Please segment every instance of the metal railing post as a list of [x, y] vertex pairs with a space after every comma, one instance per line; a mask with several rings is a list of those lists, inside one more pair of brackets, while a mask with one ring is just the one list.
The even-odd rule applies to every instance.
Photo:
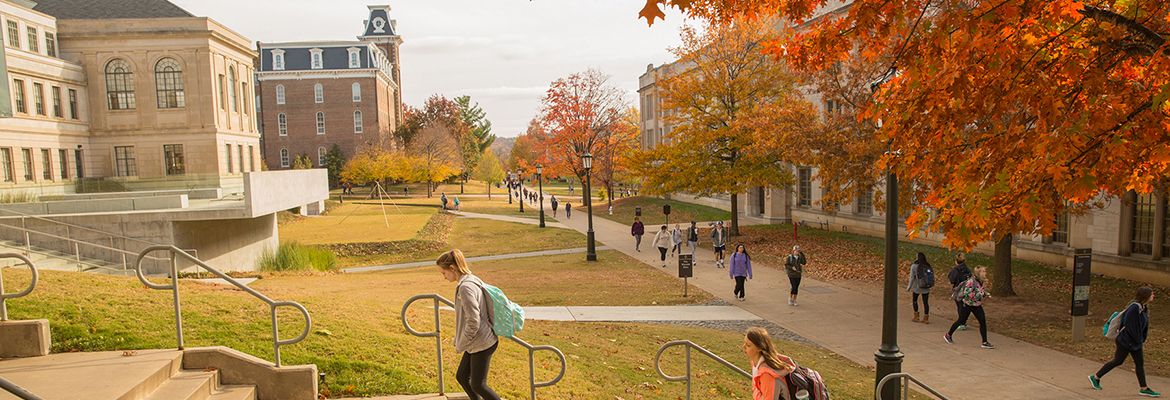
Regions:
[[272, 329], [274, 351], [275, 365], [278, 369], [281, 365], [281, 357], [279, 339], [279, 332], [277, 314], [277, 305], [270, 305]]
[[78, 242], [73, 242], [73, 245], [75, 254], [75, 258], [77, 263], [79, 273], [83, 271], [83, 265], [80, 254]]
[[[654, 365], [658, 374], [667, 381], [672, 382], [686, 382], [686, 398], [691, 399], [692, 383], [692, 349], [708, 357], [740, 375], [751, 380], [752, 375], [702, 347], [697, 345], [690, 341], [686, 340], [675, 340], [663, 344], [659, 349], [654, 358]], [[678, 376], [672, 376], [665, 373], [661, 367], [661, 358], [664, 352], [669, 348], [675, 346], [684, 346], [686, 375]]]
[[438, 298], [433, 298], [433, 307], [435, 327], [435, 335], [437, 359], [438, 380], [439, 386], [439, 394], [441, 395], [445, 394], [445, 390], [443, 362], [443, 355], [441, 337], [441, 327], [439, 307], [439, 302]]
[[172, 276], [171, 277], [172, 281], [173, 301], [174, 306], [176, 327], [178, 346], [179, 351], [185, 348], [184, 342], [180, 303], [180, 298], [177, 271], [177, 262], [175, 253], [172, 251], [170, 254]]
[[535, 373], [534, 352], [535, 351], [529, 350], [528, 355], [529, 363], [530, 393], [530, 399], [536, 399]]
[[687, 400], [691, 400], [692, 386], [692, 365], [691, 350], [691, 346], [685, 346], [686, 370], [686, 396]]
[[0, 378], [0, 387], [9, 393], [10, 393], [23, 400], [40, 400], [42, 398], [13, 383], [1, 377]]
[[[30, 269], [31, 276], [29, 286], [20, 292], [10, 293], [5, 293], [3, 287], [3, 280], [1, 275], [0, 277], [0, 321], [8, 321], [8, 316], [6, 302], [9, 299], [17, 298], [25, 296], [32, 292], [35, 288], [39, 280], [39, 272], [33, 263], [26, 257], [17, 253], [9, 253], [5, 254], [0, 254], [0, 258], [15, 258]], [[2, 273], [3, 268], [0, 268], [0, 276]]]
[[882, 391], [889, 382], [896, 380], [901, 384], [902, 400], [909, 399], [909, 386], [911, 382], [922, 389], [922, 390], [940, 400], [948, 400], [948, 398], [931, 387], [921, 382], [911, 375], [903, 372], [888, 375], [879, 381], [875, 388], [874, 400], [895, 400], [882, 398]]

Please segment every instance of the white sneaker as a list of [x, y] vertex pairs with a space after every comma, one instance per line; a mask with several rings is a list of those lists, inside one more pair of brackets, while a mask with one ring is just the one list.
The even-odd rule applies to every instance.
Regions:
[[791, 306], [795, 304], [793, 302], [790, 298], [787, 302], [788, 305]]

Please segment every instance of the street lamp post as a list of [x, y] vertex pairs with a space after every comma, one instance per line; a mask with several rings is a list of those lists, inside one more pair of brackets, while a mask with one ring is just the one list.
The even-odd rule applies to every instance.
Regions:
[[509, 197], [508, 198], [508, 204], [512, 204], [513, 199], [512, 192], [513, 191], [512, 172], [508, 170], [506, 177], [506, 186]]
[[[900, 373], [904, 356], [897, 343], [897, 331], [898, 313], [897, 306], [898, 284], [898, 220], [898, 189], [897, 178], [892, 166], [888, 166], [886, 184], [886, 220], [883, 307], [882, 343], [875, 354], [876, 370], [875, 384], [888, 375]], [[901, 382], [893, 379], [881, 391], [881, 399], [895, 399], [899, 397]], [[876, 92], [878, 87], [893, 77], [896, 72], [892, 70], [871, 85], [871, 89]], [[877, 122], [877, 129], [881, 128], [880, 118]], [[891, 148], [889, 155], [896, 155]]]
[[545, 220], [544, 208], [543, 199], [543, 186], [542, 169], [542, 165], [537, 164], [536, 169], [538, 184], [538, 198], [540, 203], [539, 222], [539, 227], [543, 228], [546, 227]]
[[524, 206], [525, 200], [523, 196], [524, 192], [523, 191], [523, 172], [522, 170], [517, 173], [517, 178], [518, 192], [521, 196], [521, 199], [519, 199], [519, 213], [525, 213]]
[[582, 160], [586, 175], [586, 179], [584, 189], [585, 200], [588, 216], [587, 245], [587, 261], [597, 261], [595, 241], [595, 236], [593, 226], [591, 192], [591, 179], [592, 155], [587, 152], [582, 156]]

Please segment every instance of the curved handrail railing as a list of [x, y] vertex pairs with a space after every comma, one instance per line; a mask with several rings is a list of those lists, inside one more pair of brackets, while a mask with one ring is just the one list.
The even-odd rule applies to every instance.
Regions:
[[22, 264], [26, 265], [31, 270], [31, 277], [29, 285], [23, 291], [12, 293], [5, 293], [3, 286], [3, 279], [0, 277], [0, 321], [8, 321], [8, 316], [6, 302], [9, 299], [17, 298], [25, 296], [31, 293], [35, 288], [39, 279], [39, 272], [31, 260], [23, 255], [15, 253], [0, 254], [0, 259], [12, 258], [20, 260]]
[[40, 397], [13, 383], [2, 377], [0, 377], [0, 389], [3, 389], [9, 393], [23, 400], [42, 400]]
[[909, 383], [911, 382], [940, 400], [948, 400], [948, 398], [929, 386], [907, 373], [895, 373], [884, 376], [878, 383], [875, 389], [875, 400], [895, 400], [893, 399], [882, 399], [881, 394], [883, 388], [891, 381], [895, 379], [902, 381], [901, 400], [909, 399]]
[[[676, 340], [668, 342], [661, 346], [655, 356], [654, 362], [655, 368], [658, 374], [667, 381], [678, 382], [686, 382], [686, 399], [690, 400], [692, 383], [691, 375], [692, 369], [691, 367], [692, 363], [691, 350], [694, 349], [716, 361], [735, 372], [749, 379], [753, 378], [749, 373], [702, 347], [688, 340]], [[686, 370], [685, 375], [679, 376], [672, 376], [665, 373], [661, 367], [661, 356], [667, 349], [675, 346], [685, 346]]]
[[[437, 294], [420, 294], [412, 297], [405, 302], [400, 315], [404, 326], [408, 333], [420, 337], [434, 337], [436, 341], [436, 346], [439, 390], [440, 394], [444, 394], [445, 387], [444, 382], [442, 349], [441, 326], [439, 317], [440, 303], [453, 308], [455, 304], [449, 300]], [[536, 400], [536, 388], [554, 386], [564, 377], [567, 367], [567, 360], [564, 354], [558, 348], [548, 345], [533, 346], [525, 341], [516, 337], [511, 337], [510, 339], [528, 350], [530, 389], [531, 400]], [[428, 332], [419, 332], [410, 325], [406, 315], [409, 308], [414, 302], [425, 299], [431, 299], [434, 314], [435, 330]], [[560, 369], [556, 377], [544, 382], [535, 382], [535, 351], [550, 351], [557, 355], [561, 364]]]
[[[139, 280], [147, 287], [158, 290], [172, 290], [175, 313], [176, 329], [179, 350], [184, 349], [184, 344], [179, 292], [177, 283], [178, 271], [176, 256], [182, 256], [201, 268], [215, 275], [245, 292], [261, 300], [269, 305], [271, 313], [275, 366], [280, 368], [281, 364], [280, 347], [300, 342], [308, 336], [312, 323], [307, 309], [301, 304], [290, 301], [275, 301], [207, 264], [179, 248], [167, 245], [156, 245], [144, 249], [139, 255], [135, 264], [135, 272]], [[158, 251], [170, 251], [171, 271], [171, 284], [156, 284], [148, 280], [142, 271], [141, 263], [147, 254]], [[278, 307], [292, 307], [301, 312], [305, 320], [305, 327], [298, 337], [290, 339], [280, 340], [277, 312]]]

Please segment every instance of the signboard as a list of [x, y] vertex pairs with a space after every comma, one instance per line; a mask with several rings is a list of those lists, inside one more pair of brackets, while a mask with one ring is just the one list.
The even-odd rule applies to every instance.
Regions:
[[636, 206], [635, 209], [635, 216], [640, 217], [642, 216], [642, 207], [640, 206]]
[[665, 204], [663, 207], [663, 214], [666, 215], [670, 215], [671, 211], [671, 208], [669, 204]]
[[1071, 316], [1084, 316], [1088, 315], [1089, 309], [1089, 300], [1091, 273], [1091, 249], [1077, 249], [1074, 256], [1073, 275], [1073, 286], [1071, 308]]
[[694, 254], [681, 254], [678, 256], [679, 266], [679, 278], [686, 278], [693, 277], [693, 262]]

